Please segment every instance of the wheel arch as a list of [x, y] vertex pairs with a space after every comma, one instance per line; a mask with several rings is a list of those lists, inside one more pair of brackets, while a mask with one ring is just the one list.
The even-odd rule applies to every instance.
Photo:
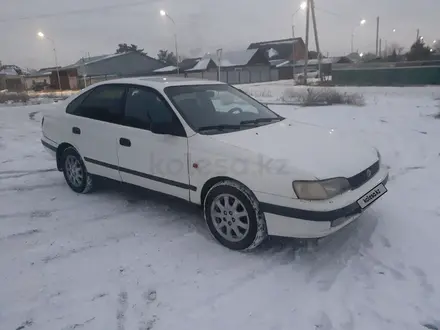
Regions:
[[254, 198], [255, 198], [257, 202], [258, 200], [253, 192], [247, 185], [240, 181], [236, 179], [226, 176], [219, 176], [211, 178], [210, 179], [206, 181], [201, 190], [200, 198], [201, 204], [202, 208], [203, 207], [206, 196], [210, 189], [215, 185], [220, 182], [227, 181], [232, 181], [241, 185], [248, 190], [248, 192], [252, 194]]
[[62, 170], [61, 157], [64, 151], [68, 148], [72, 148], [76, 150], [76, 148], [72, 145], [68, 143], [64, 142], [57, 147], [56, 154], [56, 160], [57, 168], [60, 172]]

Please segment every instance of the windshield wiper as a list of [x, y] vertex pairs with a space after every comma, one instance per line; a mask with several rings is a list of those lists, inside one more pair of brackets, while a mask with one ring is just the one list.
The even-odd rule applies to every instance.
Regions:
[[248, 120], [242, 121], [241, 120], [240, 125], [252, 124], [256, 124], [269, 122], [276, 121], [280, 121], [284, 119], [283, 117], [277, 117], [273, 118], [260, 118], [253, 120]]
[[265, 122], [280, 121], [286, 119], [282, 117], [277, 117], [275, 118], [260, 118], [253, 120], [251, 120], [241, 121], [240, 124], [224, 124], [205, 126], [198, 128], [197, 131], [219, 130], [222, 131], [231, 129], [234, 130], [234, 129], [238, 130], [244, 127], [243, 126], [243, 125], [252, 124], [267, 123]]
[[241, 126], [239, 125], [223, 124], [218, 125], [204, 126], [197, 129], [197, 131], [199, 131], [218, 130], [223, 131], [229, 129], [241, 129]]

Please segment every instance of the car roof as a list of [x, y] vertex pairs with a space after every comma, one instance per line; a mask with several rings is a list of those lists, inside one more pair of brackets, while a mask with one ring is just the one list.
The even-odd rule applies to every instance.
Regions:
[[152, 87], [158, 89], [163, 89], [169, 86], [176, 86], [199, 85], [224, 85], [224, 83], [216, 81], [199, 79], [179, 77], [156, 76], [152, 77], [142, 77], [128, 78], [114, 79], [106, 81], [101, 82], [95, 85], [112, 84], [131, 84]]

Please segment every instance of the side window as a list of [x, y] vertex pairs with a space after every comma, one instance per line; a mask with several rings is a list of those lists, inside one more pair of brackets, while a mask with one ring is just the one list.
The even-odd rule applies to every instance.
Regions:
[[126, 88], [121, 85], [102, 85], [92, 90], [82, 101], [77, 101], [81, 104], [77, 106], [74, 114], [91, 119], [113, 123], [120, 123], [123, 117], [123, 101]]
[[80, 95], [75, 98], [67, 105], [66, 112], [70, 114], [79, 115], [79, 107], [84, 100], [91, 92], [91, 90], [88, 91]]
[[150, 129], [151, 123], [161, 124], [162, 123], [173, 123], [174, 115], [171, 109], [167, 106], [166, 101], [154, 92], [145, 88], [130, 88], [127, 95], [125, 107], [125, 116], [124, 121], [125, 125], [137, 128]]

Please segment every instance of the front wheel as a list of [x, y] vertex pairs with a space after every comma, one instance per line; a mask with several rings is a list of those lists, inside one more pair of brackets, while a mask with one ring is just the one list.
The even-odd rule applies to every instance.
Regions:
[[239, 183], [232, 181], [224, 181], [214, 185], [208, 192], [204, 201], [204, 216], [211, 233], [216, 240], [226, 247], [233, 250], [252, 250], [261, 244], [267, 236], [267, 230], [264, 215], [260, 212], [258, 202], [251, 192], [246, 187]]
[[93, 180], [92, 176], [88, 173], [84, 163], [81, 158], [81, 157], [75, 149], [70, 147], [63, 152], [62, 157], [62, 167], [64, 176], [67, 183], [72, 190], [77, 193], [81, 193], [85, 194], [91, 191], [93, 187]]

